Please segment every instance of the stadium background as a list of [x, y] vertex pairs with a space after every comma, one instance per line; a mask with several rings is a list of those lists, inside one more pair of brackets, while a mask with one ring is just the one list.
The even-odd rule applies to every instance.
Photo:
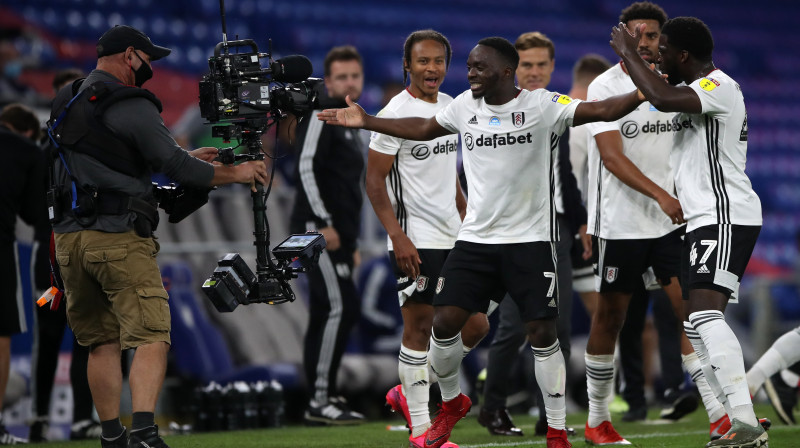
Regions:
[[[410, 31], [430, 27], [445, 33], [453, 45], [453, 60], [442, 90], [454, 96], [467, 88], [465, 58], [479, 38], [497, 34], [513, 41], [523, 31], [540, 30], [549, 36], [556, 45], [556, 67], [549, 90], [569, 91], [572, 64], [589, 51], [616, 60], [608, 44], [609, 32], [628, 1], [520, 0], [494, 2], [467, 0], [433, 2], [414, 0], [403, 2], [345, 0], [338, 2], [323, 1], [228, 0], [226, 6], [228, 38], [253, 38], [264, 52], [271, 37], [275, 57], [298, 53], [310, 57], [316, 77], [322, 77], [322, 59], [332, 45], [355, 44], [364, 58], [366, 86], [361, 102], [373, 114], [379, 109], [384, 86], [402, 81], [402, 43]], [[731, 310], [743, 339], [748, 360], [753, 360], [782, 332], [800, 321], [800, 304], [792, 268], [797, 259], [796, 233], [800, 227], [800, 72], [799, 34], [790, 31], [800, 13], [800, 4], [788, 0], [708, 2], [674, 0], [663, 5], [670, 16], [691, 15], [702, 18], [714, 32], [716, 64], [741, 83], [748, 109], [749, 129], [748, 173], [763, 203], [764, 225], [743, 291], [746, 303]], [[274, 377], [290, 387], [301, 387], [297, 376], [305, 315], [303, 282], [297, 283], [298, 303], [278, 307], [256, 306], [224, 316], [209, 312], [198, 287], [223, 252], [240, 251], [252, 264], [250, 202], [245, 191], [233, 187], [215, 192], [210, 205], [182, 224], [159, 228], [163, 251], [161, 261], [172, 297], [173, 319], [180, 318], [174, 334], [172, 376], [201, 383], [213, 379]], [[128, 24], [143, 30], [158, 44], [173, 48], [171, 56], [154, 64], [155, 78], [145, 86], [163, 99], [165, 122], [171, 126], [197, 105], [197, 80], [207, 69], [207, 59], [222, 36], [217, 0], [3, 0], [0, 6], [0, 36], [14, 45], [25, 68], [18, 80], [49, 98], [52, 74], [60, 68], [77, 67], [89, 72], [96, 62], [94, 46], [98, 37], [113, 24]], [[344, 365], [353, 383], [379, 387], [393, 382], [399, 318], [391, 291], [385, 289], [385, 266], [382, 262], [383, 235], [370, 210], [365, 210], [363, 244], [366, 262], [358, 281], [365, 292], [365, 314]], [[293, 193], [290, 180], [279, 180], [269, 204], [274, 244], [286, 236], [285, 214]], [[15, 369], [25, 372], [32, 343], [28, 334], [14, 339]], [[46, 115], [46, 102], [38, 103], [40, 112]], [[471, 369], [477, 369], [481, 362], [478, 354]], [[21, 419], [25, 411], [20, 404], [16, 418]], [[34, 295], [26, 285], [26, 298]]]

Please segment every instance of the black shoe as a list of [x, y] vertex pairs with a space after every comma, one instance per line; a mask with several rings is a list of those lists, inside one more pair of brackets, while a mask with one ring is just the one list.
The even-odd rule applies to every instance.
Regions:
[[128, 448], [170, 448], [158, 434], [158, 426], [154, 425], [153, 427], [146, 428], [141, 430], [131, 431], [128, 441]]
[[307, 424], [314, 425], [339, 425], [358, 424], [364, 422], [365, 418], [363, 414], [350, 410], [348, 406], [343, 402], [341, 398], [334, 398], [325, 404], [319, 405], [313, 402], [309, 406], [304, 415], [304, 419]]
[[92, 440], [102, 436], [102, 429], [100, 424], [93, 420], [88, 419], [76, 422], [71, 425], [70, 440]]
[[20, 438], [13, 435], [9, 433], [5, 427], [0, 423], [0, 445], [10, 445], [27, 444], [28, 442], [26, 439]]
[[123, 432], [117, 437], [113, 439], [107, 439], [100, 436], [101, 444], [101, 448], [128, 448], [128, 439], [126, 431], [123, 426]]
[[798, 388], [787, 385], [781, 377], [780, 372], [765, 380], [764, 388], [773, 407], [779, 417], [784, 424], [791, 425], [795, 425], [796, 421], [793, 414], [793, 408], [797, 405], [798, 397]]
[[646, 404], [641, 406], [630, 406], [628, 411], [623, 413], [622, 420], [626, 422], [633, 422], [642, 421], [646, 420], [648, 410]]
[[665, 401], [668, 405], [660, 412], [660, 418], [670, 420], [678, 420], [687, 415], [695, 411], [698, 407], [698, 399], [694, 391], [684, 391], [673, 389], [668, 389], [665, 393]]
[[49, 424], [47, 415], [42, 417], [37, 417], [31, 422], [28, 438], [29, 442], [34, 443], [48, 442], [47, 435], [49, 428]]
[[486, 427], [491, 435], [510, 436], [522, 436], [523, 434], [522, 430], [515, 426], [506, 408], [502, 408], [492, 411], [482, 407], [478, 417], [478, 423], [482, 426]]

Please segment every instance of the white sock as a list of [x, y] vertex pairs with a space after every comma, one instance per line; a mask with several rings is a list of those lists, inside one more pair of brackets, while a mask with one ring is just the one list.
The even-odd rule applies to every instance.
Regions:
[[747, 380], [750, 394], [753, 395], [761, 388], [765, 380], [776, 373], [800, 361], [800, 334], [798, 327], [786, 333], [777, 339], [773, 344], [758, 360], [747, 373]]
[[681, 355], [684, 367], [698, 388], [705, 408], [709, 417], [709, 421], [712, 423], [717, 421], [725, 415], [725, 411], [724, 407], [717, 399], [707, 379], [703, 373], [700, 361], [696, 353], [692, 353], [687, 355]]
[[429, 399], [430, 382], [428, 376], [427, 352], [413, 350], [401, 345], [398, 368], [399, 375], [408, 406], [412, 428], [412, 435], [416, 437], [424, 433], [430, 425], [430, 418], [428, 405]]
[[800, 385], [800, 375], [790, 370], [782, 370], [781, 373], [781, 377], [784, 382], [791, 387], [796, 388]]
[[535, 360], [535, 376], [543, 397], [548, 426], [557, 430], [565, 430], [566, 410], [565, 390], [566, 372], [564, 359], [558, 339], [551, 346], [544, 348], [531, 347], [533, 351]]
[[608, 404], [609, 397], [613, 392], [614, 358], [613, 354], [605, 355], [591, 355], [586, 352], [585, 357], [587, 376], [587, 387], [589, 402], [589, 407], [588, 422], [589, 427], [596, 427], [605, 421], [611, 420]]
[[463, 347], [460, 333], [450, 339], [439, 339], [432, 333], [429, 354], [431, 367], [438, 377], [441, 392], [443, 401], [449, 401], [455, 398], [461, 393], [459, 381], [460, 366], [463, 354]]
[[732, 420], [737, 419], [746, 424], [752, 426], [759, 425], [754, 413], [747, 384], [741, 347], [736, 336], [725, 321], [724, 316], [720, 311], [710, 310], [692, 313], [689, 317], [690, 322], [702, 339], [707, 351], [710, 365], [727, 400], [730, 411], [728, 415]]
[[731, 411], [726, 397], [709, 362], [709, 357], [707, 349], [702, 339], [699, 334], [694, 328], [690, 322], [684, 320], [684, 327], [687, 337], [692, 345], [700, 363], [703, 374], [717, 400], [723, 407], [726, 414], [730, 415]]

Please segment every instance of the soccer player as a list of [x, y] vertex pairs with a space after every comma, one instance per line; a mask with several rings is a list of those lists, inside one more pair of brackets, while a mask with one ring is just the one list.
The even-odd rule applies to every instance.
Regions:
[[[589, 406], [585, 437], [590, 444], [629, 444], [611, 425], [607, 398], [613, 390], [614, 349], [634, 292], [641, 287], [644, 275], [651, 266], [662, 288], [670, 299], [676, 316], [683, 316], [682, 292], [678, 280], [680, 269], [680, 249], [684, 219], [680, 203], [672, 195], [674, 183], [669, 160], [672, 143], [671, 115], [645, 103], [635, 111], [615, 122], [588, 124], [587, 128], [592, 136], [588, 153], [588, 195], [589, 233], [593, 234], [596, 286], [600, 294], [586, 349], [587, 383]], [[661, 7], [649, 2], [637, 2], [622, 10], [620, 21], [631, 28], [641, 25], [645, 27], [636, 46], [637, 56], [648, 63], [657, 62], [660, 31], [668, 17]], [[602, 99], [635, 88], [623, 63], [616, 65], [592, 81], [587, 92], [590, 100]], [[723, 419], [724, 411], [704, 379], [698, 375], [700, 364], [687, 337], [681, 333], [681, 351], [684, 363], [713, 411], [712, 422]], [[697, 401], [692, 393], [677, 397], [666, 416], [677, 419], [697, 408]], [[644, 403], [630, 403], [633, 408], [644, 408]]]
[[[559, 301], [559, 315], [557, 325], [557, 335], [562, 353], [568, 366], [571, 351], [570, 340], [572, 308], [572, 275], [570, 253], [573, 242], [572, 236], [586, 230], [586, 210], [581, 201], [580, 192], [569, 161], [567, 144], [568, 136], [563, 136], [559, 141], [558, 156], [554, 158], [554, 200], [559, 232], [556, 247], [556, 272], [559, 295], [568, 299]], [[497, 311], [499, 315], [498, 323], [488, 355], [484, 393], [484, 398], [478, 418], [478, 423], [486, 427], [490, 434], [505, 436], [523, 436], [522, 430], [515, 426], [506, 406], [511, 373], [510, 368], [518, 357], [526, 337], [525, 328], [519, 310], [513, 300], [503, 300]], [[547, 36], [539, 31], [522, 33], [514, 43], [520, 58], [516, 73], [518, 85], [526, 90], [547, 89], [555, 64], [555, 46]], [[533, 382], [540, 417], [534, 428], [535, 435], [544, 436], [548, 430], [543, 399], [537, 383]], [[575, 431], [571, 428], [567, 428], [568, 434]]]
[[[411, 431], [410, 446], [416, 448], [424, 447], [425, 434], [431, 424], [428, 406], [430, 383], [427, 351], [433, 319], [434, 282], [439, 278], [442, 266], [454, 244], [462, 218], [466, 212], [466, 200], [457, 179], [457, 136], [450, 135], [427, 141], [407, 140], [373, 132], [368, 158], [366, 190], [376, 214], [387, 232], [389, 253], [397, 280], [398, 296], [404, 323], [398, 368], [401, 383], [387, 393], [387, 403], [397, 412], [402, 412]], [[390, 118], [413, 116], [432, 117], [454, 99], [439, 90], [450, 63], [452, 52], [448, 39], [433, 29], [412, 32], [405, 41], [403, 56], [404, 83], [410, 79], [409, 86], [392, 98], [378, 116]], [[488, 333], [489, 325], [485, 314], [477, 313], [469, 319], [471, 341], [463, 334], [464, 356]], [[448, 441], [444, 447], [458, 447]]]
[[799, 380], [798, 369], [800, 358], [800, 326], [787, 332], [776, 340], [773, 344], [758, 360], [747, 373], [747, 382], [749, 386], [750, 395], [754, 396], [763, 385], [772, 404], [780, 419], [787, 425], [795, 425], [796, 421], [793, 414], [793, 409], [797, 403], [798, 387]]
[[535, 357], [536, 378], [543, 392], [549, 425], [547, 447], [570, 447], [565, 429], [565, 366], [556, 335], [558, 295], [555, 267], [555, 243], [558, 231], [553, 196], [553, 164], [559, 136], [566, 127], [597, 120], [614, 120], [632, 111], [641, 101], [637, 91], [599, 102], [580, 102], [563, 95], [541, 89], [530, 91], [518, 88], [513, 81], [519, 57], [512, 43], [499, 37], [481, 39], [469, 55], [467, 66], [470, 88], [433, 117], [382, 118], [370, 116], [347, 97], [349, 108], [322, 111], [318, 116], [322, 121], [349, 127], [359, 127], [402, 138], [424, 141], [460, 132], [464, 148], [464, 166], [470, 189], [466, 215], [454, 247], [446, 261], [436, 285], [435, 310], [429, 354], [432, 368], [438, 374], [443, 404], [425, 439], [425, 448], [437, 448], [446, 442], [454, 426], [470, 410], [471, 402], [460, 390], [458, 377], [462, 356], [461, 329], [473, 313], [487, 311], [490, 295], [499, 289], [506, 290], [519, 307]]
[[[362, 140], [356, 131], [328, 126], [310, 118], [312, 112], [308, 112], [297, 127], [294, 147], [298, 155], [297, 171], [298, 187], [290, 220], [290, 230], [295, 233], [317, 229], [325, 238], [327, 246], [320, 258], [319, 264], [309, 271], [309, 323], [305, 337], [303, 363], [311, 397], [304, 418], [306, 422], [313, 424], [356, 424], [364, 421], [364, 415], [349, 408], [344, 399], [338, 396], [337, 376], [350, 333], [361, 314], [360, 299], [352, 276], [358, 260], [357, 238], [360, 230], [360, 216], [362, 201], [362, 182], [364, 169]], [[329, 100], [340, 101], [347, 95], [359, 97], [362, 92], [364, 83], [362, 59], [356, 48], [346, 45], [332, 48], [324, 59], [324, 78]]]
[[[599, 296], [595, 289], [591, 259], [591, 250], [585, 250], [583, 241], [579, 242], [577, 238], [573, 243], [571, 255], [573, 274], [573, 289], [577, 291], [589, 316], [593, 315]], [[569, 158], [584, 204], [586, 200], [588, 177], [587, 161], [588, 157], [588, 127], [584, 125], [571, 129], [568, 138]], [[595, 78], [610, 68], [611, 64], [604, 57], [594, 54], [588, 54], [581, 57], [575, 64], [573, 68], [573, 82], [569, 94], [570, 98], [585, 100], [587, 96], [588, 86]], [[585, 238], [587, 228], [580, 233], [581, 239]]]
[[710, 442], [708, 446], [760, 446], [767, 443], [768, 437], [755, 415], [746, 381], [741, 347], [736, 336], [726, 322], [723, 313], [729, 301], [736, 300], [740, 281], [757, 239], [762, 222], [760, 201], [744, 171], [747, 147], [747, 116], [741, 88], [730, 76], [715, 67], [712, 58], [714, 44], [710, 30], [701, 20], [691, 17], [679, 17], [667, 21], [663, 27], [659, 45], [662, 72], [667, 75], [668, 83], [650, 69], [637, 53], [637, 44], [645, 28], [641, 23], [631, 33], [623, 23], [613, 29], [611, 45], [623, 61], [634, 83], [657, 110], [676, 113], [670, 123], [674, 137], [671, 159], [676, 190], [687, 222], [686, 236], [683, 243], [681, 273], [688, 318], [684, 327], [701, 363], [703, 372], [715, 393], [722, 399], [732, 426], [721, 438]]

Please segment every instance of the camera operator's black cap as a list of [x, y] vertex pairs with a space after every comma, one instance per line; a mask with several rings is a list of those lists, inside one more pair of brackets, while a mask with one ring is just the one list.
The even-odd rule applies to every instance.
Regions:
[[151, 62], [165, 57], [171, 53], [170, 49], [153, 44], [149, 37], [142, 32], [132, 27], [125, 25], [116, 25], [101, 36], [96, 47], [98, 57], [101, 57], [123, 52], [130, 46], [149, 55]]

